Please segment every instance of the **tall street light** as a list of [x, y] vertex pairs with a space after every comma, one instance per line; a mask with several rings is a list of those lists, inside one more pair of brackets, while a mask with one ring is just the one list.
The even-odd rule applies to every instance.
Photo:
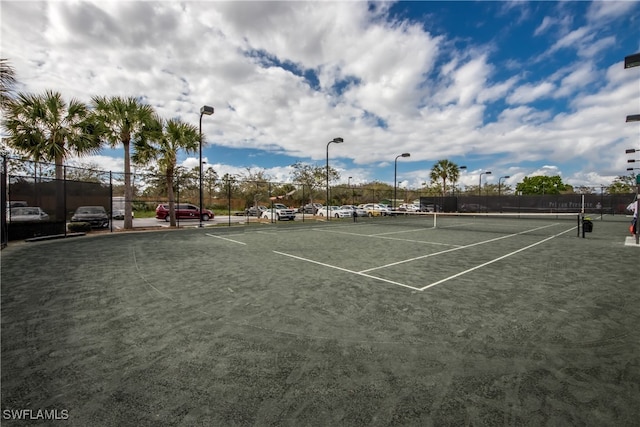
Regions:
[[489, 175], [493, 172], [489, 171], [485, 171], [487, 172], [481, 172], [479, 178], [479, 196], [481, 196], [481, 189], [482, 175], [487, 174], [485, 175]]
[[202, 145], [203, 140], [202, 135], [202, 115], [212, 115], [214, 112], [214, 108], [206, 105], [201, 107], [200, 111], [199, 126], [199, 227], [203, 227], [202, 217], [203, 207], [203, 178]]
[[350, 190], [351, 188], [352, 198], [352, 205], [354, 205], [354, 192], [352, 187], [351, 186], [351, 181], [352, 177], [350, 175], [348, 178], [348, 186]]
[[[638, 52], [633, 54], [629, 55], [624, 58], [624, 68], [626, 69], [640, 66], [640, 52]], [[640, 218], [640, 175], [636, 175], [636, 218]], [[640, 224], [637, 223], [638, 219], [636, 219], [636, 228], [635, 239], [636, 245], [640, 245]], [[640, 114], [636, 114], [634, 115], [630, 115], [626, 117], [626, 122], [636, 122], [640, 121]], [[627, 154], [635, 152], [639, 150], [626, 150]]]
[[[454, 197], [456, 195], [457, 179], [455, 180], [453, 187], [453, 193]], [[464, 165], [457, 168], [460, 170], [466, 170], [467, 168], [468, 167]]]
[[499, 177], [498, 186], [498, 196], [502, 195], [501, 194], [501, 180], [510, 178], [510, 176], [501, 176], [503, 177]]
[[330, 221], [329, 208], [329, 199], [330, 195], [329, 188], [329, 145], [332, 143], [343, 143], [344, 141], [342, 137], [337, 137], [327, 143], [326, 150], [326, 219]]
[[395, 211], [395, 204], [397, 197], [397, 159], [401, 157], [405, 158], [410, 157], [410, 153], [402, 153], [402, 154], [395, 157], [394, 164], [394, 199], [392, 203], [392, 211]]

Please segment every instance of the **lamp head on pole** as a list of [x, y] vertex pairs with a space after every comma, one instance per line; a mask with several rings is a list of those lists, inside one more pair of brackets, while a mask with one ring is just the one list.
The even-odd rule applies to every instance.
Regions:
[[200, 112], [201, 115], [210, 115], [214, 114], [214, 107], [208, 106], [206, 105], [201, 107]]
[[624, 67], [625, 69], [640, 66], [640, 52], [634, 54], [626, 56], [624, 59]]
[[410, 157], [410, 153], [404, 153], [400, 155], [402, 156], [400, 157]]
[[467, 167], [468, 166], [459, 166], [459, 169], [462, 169], [460, 170], [465, 169], [466, 171]]
[[339, 137], [334, 138], [331, 142], [334, 143], [342, 143], [344, 142], [343, 138]]
[[488, 175], [493, 173], [490, 171], [486, 171], [488, 172], [485, 172], [483, 173]]

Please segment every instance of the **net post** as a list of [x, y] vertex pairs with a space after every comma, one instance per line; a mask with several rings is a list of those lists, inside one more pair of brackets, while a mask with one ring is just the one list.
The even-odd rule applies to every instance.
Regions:
[[581, 223], [581, 218], [580, 214], [577, 214], [577, 237], [580, 237]]

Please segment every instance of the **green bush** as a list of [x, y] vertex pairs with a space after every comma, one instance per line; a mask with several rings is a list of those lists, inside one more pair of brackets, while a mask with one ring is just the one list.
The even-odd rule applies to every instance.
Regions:
[[68, 230], [71, 232], [89, 232], [91, 231], [91, 227], [90, 223], [84, 222], [73, 222], [68, 224]]

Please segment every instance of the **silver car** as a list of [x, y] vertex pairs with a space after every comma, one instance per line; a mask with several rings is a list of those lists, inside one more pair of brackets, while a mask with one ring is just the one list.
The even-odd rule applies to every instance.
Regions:
[[28, 222], [45, 221], [49, 221], [49, 215], [45, 212], [39, 207], [12, 207], [7, 214], [7, 220], [10, 222]]

